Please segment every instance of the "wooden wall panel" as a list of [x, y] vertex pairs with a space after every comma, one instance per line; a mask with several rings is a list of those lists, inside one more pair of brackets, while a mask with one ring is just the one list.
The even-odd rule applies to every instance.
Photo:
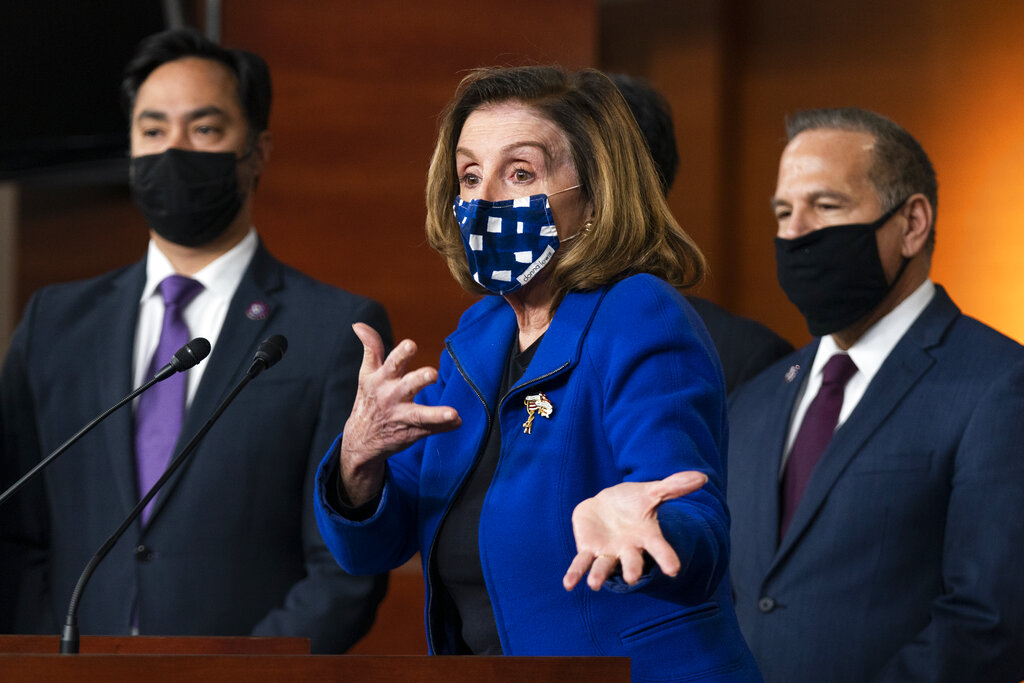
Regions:
[[571, 69], [595, 64], [596, 9], [590, 0], [550, 3], [534, 0], [512, 4], [488, 1], [468, 6], [461, 2], [401, 3], [285, 3], [269, 0], [225, 3], [224, 43], [259, 51], [271, 65], [276, 91], [271, 127], [276, 145], [256, 202], [255, 222], [270, 247], [279, 256], [317, 278], [378, 299], [388, 308], [397, 338], [410, 337], [419, 343], [418, 363], [436, 365], [446, 334], [453, 330], [462, 311], [475, 300], [454, 283], [441, 259], [426, 245], [423, 232], [425, 177], [436, 134], [437, 117], [466, 71], [477, 66], [560, 62]]
[[[709, 254], [714, 278], [704, 293], [735, 311], [764, 321], [796, 344], [809, 340], [805, 325], [776, 284], [773, 246], [774, 224], [768, 205], [784, 140], [784, 115], [800, 108], [855, 105], [873, 109], [896, 120], [920, 140], [936, 165], [940, 183], [936, 249], [932, 277], [946, 287], [963, 310], [1017, 339], [1024, 340], [1024, 278], [1021, 274], [1024, 210], [1018, 198], [1024, 185], [1024, 108], [1019, 86], [1024, 80], [1024, 5], [998, 0], [905, 0], [895, 3], [884, 0], [728, 0], [673, 4], [665, 0], [638, 0], [601, 6], [601, 65], [621, 69], [622, 55], [630, 55], [637, 75], [651, 77], [673, 104], [685, 171], [688, 145], [714, 139], [712, 150], [695, 155], [697, 185], [673, 191], [673, 208]], [[693, 17], [716, 12], [717, 21], [694, 21]], [[718, 203], [706, 200], [709, 193], [719, 197]]]
[[719, 228], [725, 221], [721, 176], [729, 161], [723, 155], [724, 90], [723, 71], [726, 65], [721, 28], [723, 9], [719, 3], [670, 0], [649, 0], [638, 2], [608, 3], [602, 7], [599, 29], [600, 67], [610, 73], [622, 73], [643, 78], [665, 96], [672, 110], [680, 161], [676, 179], [669, 195], [669, 204], [678, 221], [700, 246], [708, 262], [709, 274], [697, 293], [720, 302], [729, 301], [732, 281], [727, 234]]
[[126, 186], [107, 185], [80, 187], [43, 185], [19, 187], [18, 267], [17, 308], [21, 311], [32, 293], [43, 285], [90, 277], [137, 260], [145, 253], [148, 236], [145, 221], [132, 203]]

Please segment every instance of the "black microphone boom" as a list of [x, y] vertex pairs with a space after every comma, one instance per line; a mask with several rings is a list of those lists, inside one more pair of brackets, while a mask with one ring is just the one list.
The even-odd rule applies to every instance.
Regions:
[[0, 506], [2, 504], [76, 442], [117, 409], [128, 403], [157, 383], [166, 379], [177, 372], [188, 370], [204, 359], [210, 353], [211, 345], [205, 338], [197, 337], [186, 344], [175, 353], [171, 361], [157, 372], [149, 381], [137, 388], [113, 406], [89, 423], [76, 433], [0, 495]]
[[287, 349], [287, 341], [282, 335], [274, 335], [261, 343], [250, 367], [242, 379], [175, 458], [171, 461], [162, 475], [136, 505], [118, 528], [97, 551], [83, 571], [73, 591], [60, 644], [60, 652], [66, 654], [78, 654], [80, 641], [77, 620], [78, 605], [86, 585], [97, 567], [156, 494], [192, 453], [200, 441], [242, 389], [261, 372], [279, 361]]

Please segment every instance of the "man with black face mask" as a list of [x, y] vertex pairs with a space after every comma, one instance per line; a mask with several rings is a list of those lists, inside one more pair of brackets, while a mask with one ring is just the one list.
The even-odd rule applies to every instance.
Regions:
[[0, 471], [23, 473], [99, 412], [152, 376], [187, 338], [206, 337], [214, 347], [208, 360], [159, 384], [83, 438], [0, 512], [0, 631], [58, 633], [76, 580], [87, 562], [244, 374], [260, 341], [277, 332], [288, 337], [288, 357], [240, 394], [203, 440], [189, 463], [176, 474], [96, 571], [80, 604], [79, 623], [82, 634], [278, 635], [310, 638], [313, 652], [343, 652], [369, 629], [387, 578], [344, 574], [326, 550], [316, 527], [311, 498], [314, 470], [338, 428], [334, 418], [351, 410], [363, 350], [350, 325], [368, 322], [390, 342], [388, 318], [378, 303], [317, 282], [275, 260], [264, 248], [251, 224], [254, 190], [270, 154], [271, 79], [265, 62], [255, 54], [222, 48], [191, 31], [170, 31], [145, 39], [127, 69], [122, 89], [131, 118], [131, 193], [151, 229], [148, 253], [140, 263], [91, 280], [46, 288], [35, 294], [14, 337], [0, 377], [4, 454], [18, 460]]
[[769, 368], [735, 393], [730, 402], [729, 505], [732, 515], [732, 576], [740, 625], [767, 682], [964, 681], [1017, 681], [1024, 677], [1024, 597], [1019, 578], [1024, 556], [1024, 527], [1018, 510], [1024, 498], [1024, 347], [961, 313], [944, 290], [929, 279], [938, 188], [930, 160], [915, 139], [890, 120], [859, 108], [800, 112], [791, 118], [772, 205], [778, 222], [776, 253], [780, 285], [805, 318], [815, 341]]

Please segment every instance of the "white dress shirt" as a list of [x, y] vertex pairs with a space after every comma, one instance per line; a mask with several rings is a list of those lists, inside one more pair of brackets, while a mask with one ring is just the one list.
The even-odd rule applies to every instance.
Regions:
[[[935, 286], [929, 278], [909, 296], [870, 328], [846, 351], [858, 369], [846, 384], [837, 429], [845, 422], [863, 396], [872, 380], [888, 356], [903, 336], [931, 301], [935, 293]], [[791, 418], [786, 446], [780, 469], [781, 476], [797, 433], [810, 403], [817, 394], [822, 383], [824, 366], [834, 354], [843, 353], [830, 334], [821, 339], [809, 373]]]
[[[250, 228], [249, 233], [236, 245], [191, 277], [203, 284], [203, 289], [186, 307], [183, 316], [190, 333], [190, 338], [205, 337], [214, 349], [225, 319], [228, 307], [258, 246], [258, 240], [254, 229]], [[134, 387], [150, 379], [149, 367], [160, 337], [165, 306], [157, 287], [167, 277], [176, 273], [166, 257], [151, 240], [148, 247], [146, 283], [142, 293], [133, 350]], [[185, 373], [186, 385], [186, 405], [190, 405], [205, 370], [206, 360]], [[172, 359], [159, 359], [159, 368]]]

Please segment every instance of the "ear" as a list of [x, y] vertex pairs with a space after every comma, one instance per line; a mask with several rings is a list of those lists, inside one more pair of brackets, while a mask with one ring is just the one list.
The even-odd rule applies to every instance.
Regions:
[[271, 133], [266, 129], [258, 135], [253, 150], [253, 166], [254, 176], [257, 178], [261, 176], [265, 165], [267, 164], [270, 158], [273, 145]]
[[900, 212], [907, 220], [901, 239], [901, 254], [907, 258], [912, 258], [922, 251], [927, 241], [932, 229], [934, 215], [932, 206], [926, 196], [919, 193], [913, 195], [909, 198]]

